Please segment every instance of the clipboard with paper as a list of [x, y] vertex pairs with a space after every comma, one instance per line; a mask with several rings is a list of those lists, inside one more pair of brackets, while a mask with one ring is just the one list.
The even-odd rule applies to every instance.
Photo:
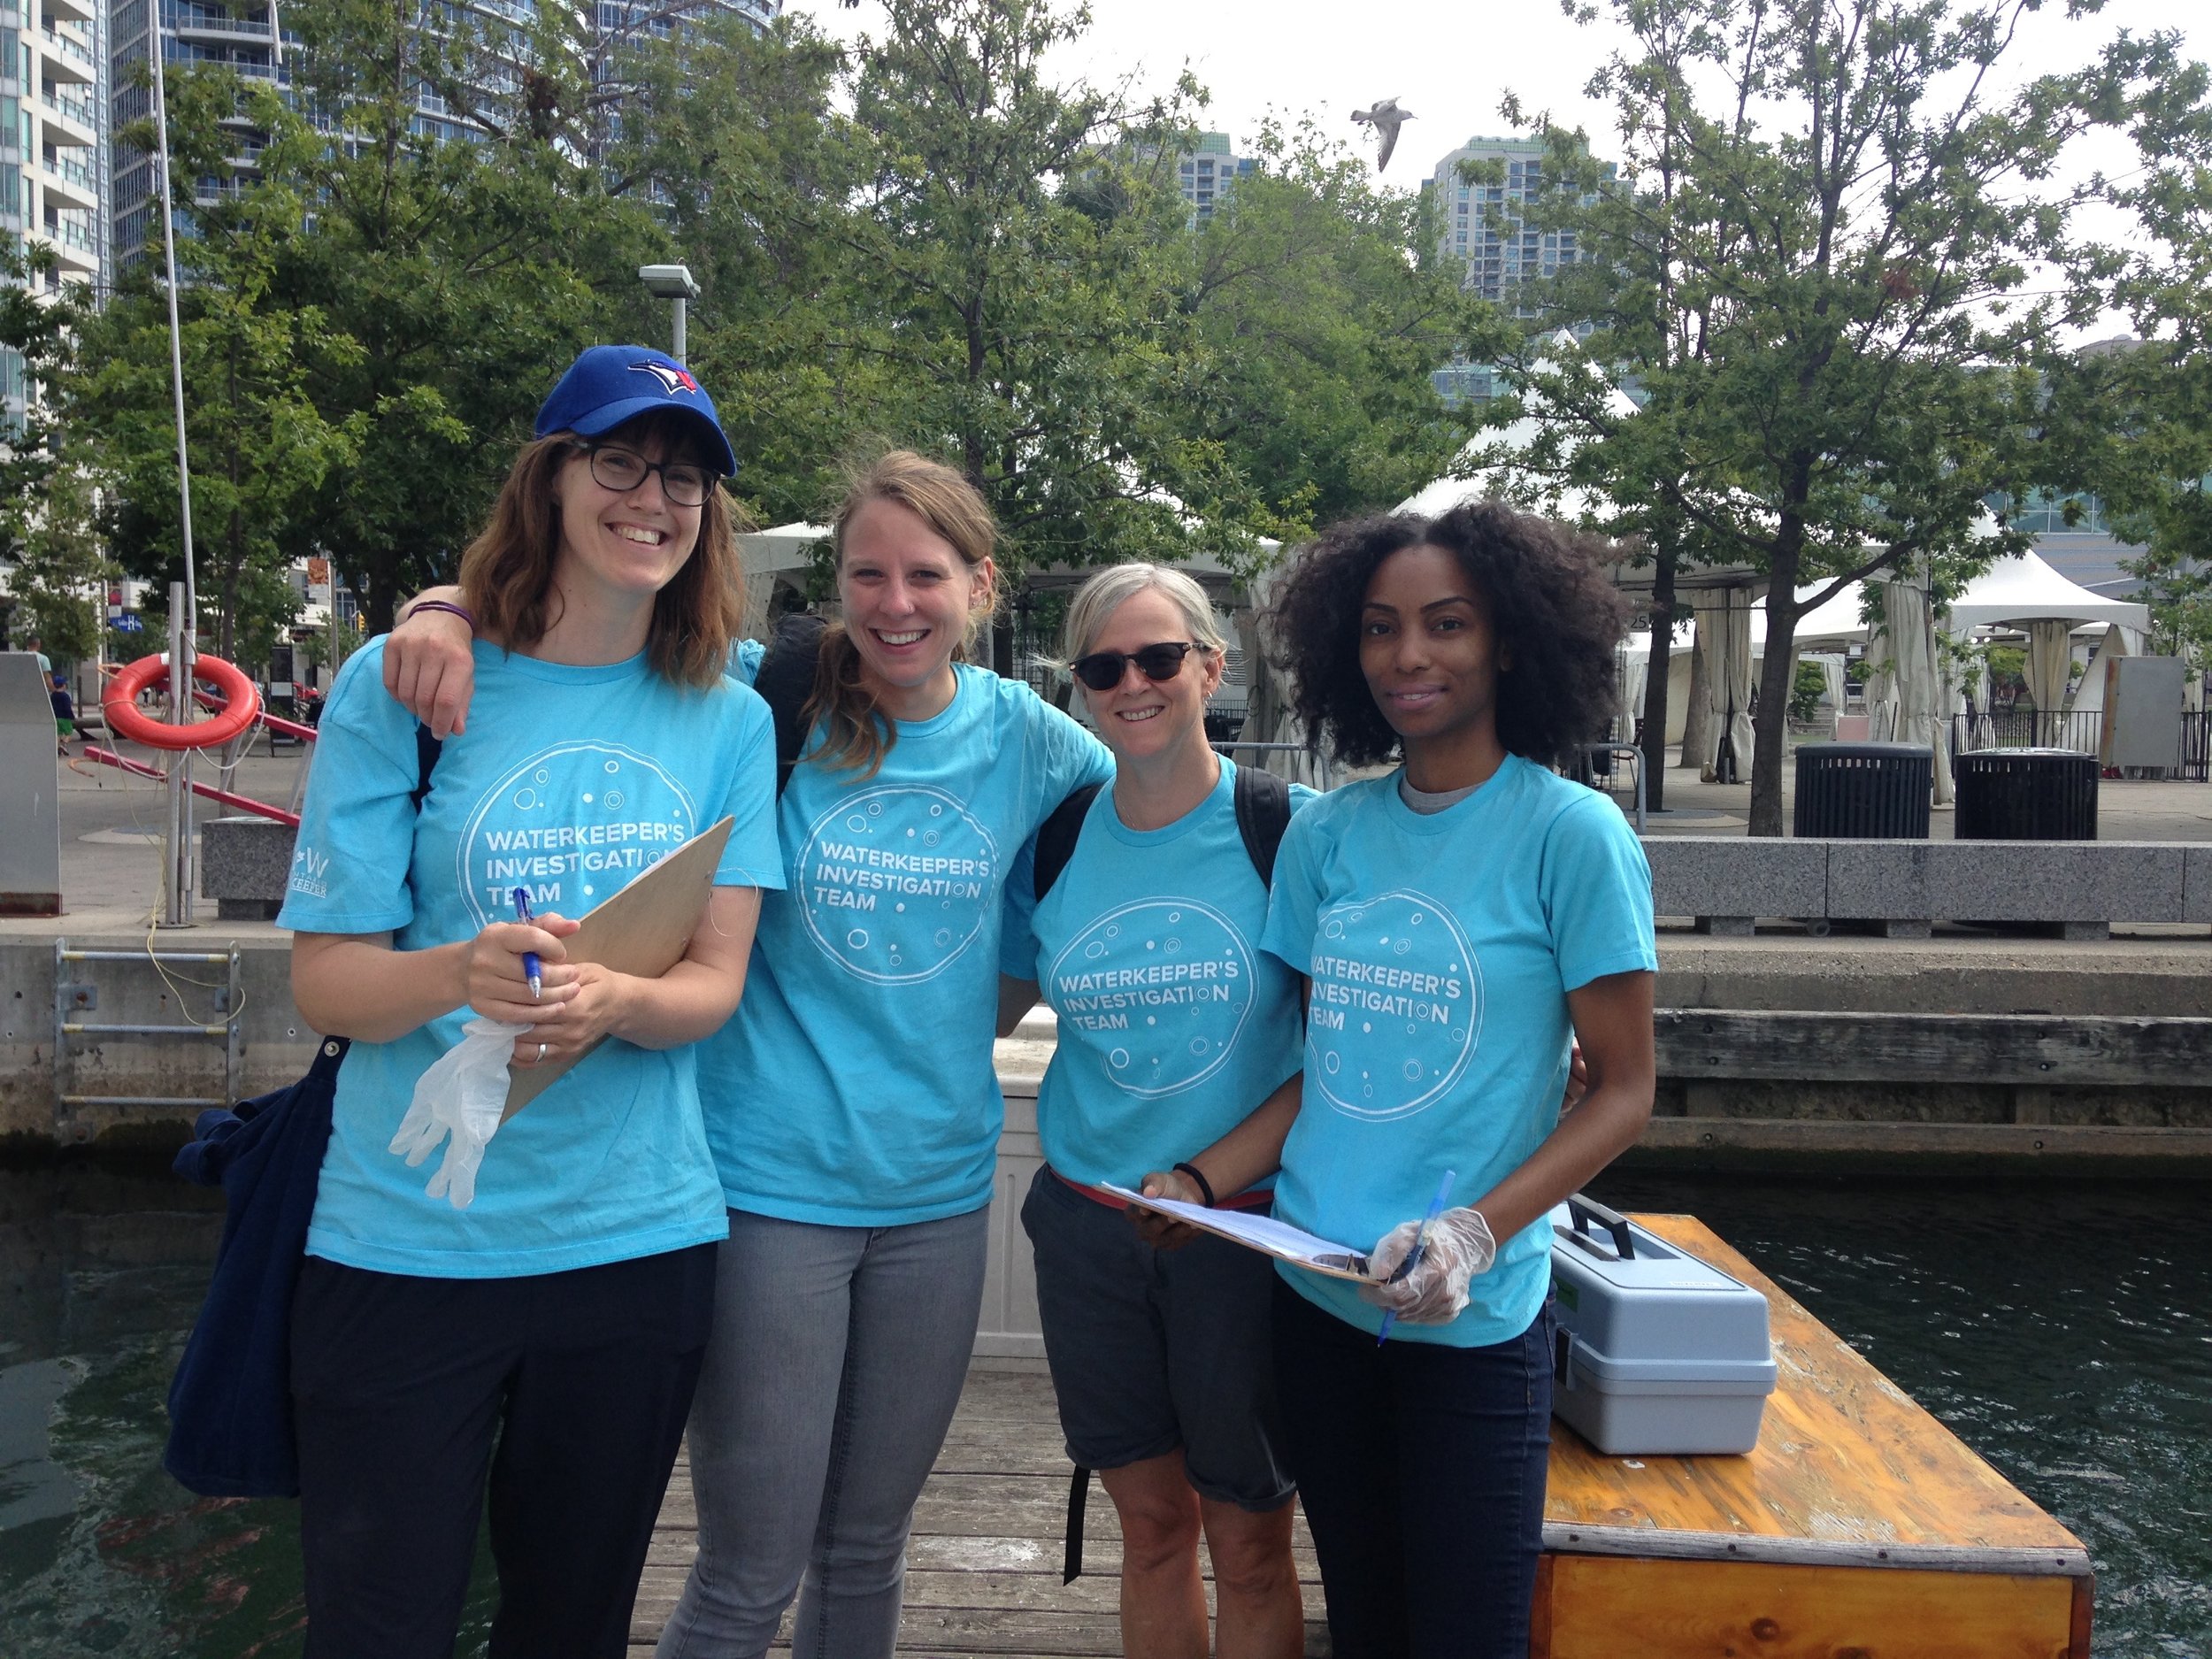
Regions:
[[1143, 1210], [1151, 1210], [1310, 1271], [1361, 1283], [1383, 1282], [1368, 1271], [1366, 1254], [1315, 1235], [1267, 1216], [1208, 1207], [1165, 1198], [1151, 1197], [1110, 1182], [1102, 1182], [1099, 1188]]
[[[704, 914], [716, 871], [733, 828], [733, 818], [726, 816], [585, 914], [576, 933], [565, 942], [568, 962], [594, 963], [624, 974], [657, 979], [681, 960]], [[595, 1041], [571, 1059], [511, 1071], [503, 1123], [556, 1081], [599, 1045]]]

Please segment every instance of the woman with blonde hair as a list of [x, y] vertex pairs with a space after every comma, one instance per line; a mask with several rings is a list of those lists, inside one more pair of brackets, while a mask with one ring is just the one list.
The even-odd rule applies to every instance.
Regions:
[[[1207, 743], [1205, 705], [1223, 678], [1226, 648], [1205, 592], [1181, 571], [1134, 563], [1102, 570], [1075, 594], [1065, 621], [1068, 664], [1117, 767], [1112, 787], [1074, 800], [1038, 839], [1033, 878], [1010, 890], [1002, 1026], [1041, 994], [1057, 1015], [1058, 1043], [1038, 1095], [1038, 1125], [1046, 1156], [1021, 1213], [1034, 1249], [1040, 1315], [1070, 1457], [1099, 1473], [1120, 1522], [1122, 1650], [1134, 1659], [1202, 1659], [1210, 1647], [1199, 1540], [1212, 1560], [1222, 1659], [1294, 1659], [1304, 1647], [1303, 1610], [1290, 1546], [1294, 1490], [1281, 1451], [1268, 1330], [1274, 1276], [1268, 1258], [1192, 1228], [1139, 1234], [1104, 1181], [1244, 1210], [1269, 1208], [1271, 1171], [1299, 1102], [1301, 1021], [1296, 975], [1261, 950], [1273, 843], [1311, 793], [1236, 767]], [[1213, 1175], [1240, 1161], [1257, 1172], [1248, 1186]]]
[[[957, 1404], [980, 1308], [992, 1184], [1002, 1109], [991, 1062], [1003, 887], [1018, 854], [1044, 818], [1072, 789], [1110, 775], [1107, 750], [1028, 688], [963, 660], [995, 608], [995, 525], [981, 495], [956, 472], [911, 452], [893, 451], [858, 475], [833, 521], [841, 618], [821, 639], [803, 744], [778, 806], [789, 889], [764, 907], [750, 991], [737, 1018], [702, 1048], [701, 1085], [732, 1233], [721, 1256], [715, 1331], [689, 1432], [701, 1552], [660, 1643], [662, 1655], [761, 1655], [796, 1593], [795, 1653], [849, 1659], [890, 1655], [896, 1639], [911, 1510]], [[450, 616], [419, 613], [398, 634], [425, 654], [406, 670], [419, 703], [434, 706], [457, 659]], [[754, 680], [765, 653], [749, 641], [733, 662], [739, 678]]]
[[[474, 721], [426, 757], [413, 718], [378, 683], [386, 640], [348, 660], [325, 711], [281, 924], [294, 930], [293, 993], [315, 1031], [347, 1038], [293, 1315], [292, 1351], [309, 1655], [402, 1659], [450, 1654], [487, 1501], [502, 1597], [490, 1635], [494, 1653], [621, 1655], [638, 1578], [704, 1356], [725, 1211], [701, 1111], [693, 1044], [726, 1022], [743, 991], [760, 890], [783, 885], [773, 827], [772, 727], [762, 701], [720, 672], [738, 618], [730, 510], [718, 484], [736, 465], [705, 393], [664, 357], [640, 347], [588, 350], [548, 397], [483, 532], [464, 555], [457, 603], [476, 622]], [[565, 959], [575, 918], [721, 818], [734, 818], [705, 916], [680, 963], [655, 980]], [[456, 1045], [501, 1037], [475, 1020], [526, 1026], [506, 1064], [572, 1067], [505, 1125], [431, 1110], [418, 1084]], [[541, 908], [534, 924], [509, 900], [521, 883]], [[444, 1141], [440, 1169], [417, 1168]]]

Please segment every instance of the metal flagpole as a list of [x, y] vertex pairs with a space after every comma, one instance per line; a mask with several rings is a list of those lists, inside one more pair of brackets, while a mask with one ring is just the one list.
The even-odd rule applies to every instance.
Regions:
[[[165, 82], [158, 0], [148, 0], [148, 48], [151, 64], [157, 134], [157, 166], [162, 213], [184, 580], [171, 586], [170, 718], [180, 725], [194, 718], [191, 666], [196, 642], [196, 591], [174, 238], [174, 215], [165, 106]], [[168, 888], [162, 925], [177, 928], [193, 924], [192, 796], [188, 786], [190, 750], [179, 750], [168, 768]]]

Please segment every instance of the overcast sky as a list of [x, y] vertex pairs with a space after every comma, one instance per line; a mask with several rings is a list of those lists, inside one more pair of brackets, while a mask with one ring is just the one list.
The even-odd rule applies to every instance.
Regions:
[[[1202, 123], [1243, 140], [1271, 109], [1294, 115], [1313, 112], [1326, 128], [1356, 139], [1348, 111], [1393, 96], [1417, 118], [1405, 127], [1385, 180], [1410, 188], [1468, 136], [1508, 133], [1498, 105], [1509, 90], [1563, 124], [1586, 127], [1599, 154], [1609, 152], [1608, 112], [1583, 96], [1584, 83], [1621, 38], [1608, 27], [1578, 27], [1563, 16], [1555, 0], [1093, 0], [1094, 27], [1068, 59], [1067, 69], [1097, 81], [1116, 81], [1134, 72], [1142, 88], [1165, 88], [1187, 64], [1213, 98]], [[2111, 0], [2098, 17], [2069, 22], [2062, 0], [2052, 0], [2047, 12], [2031, 19], [2016, 50], [2022, 76], [2084, 64], [2118, 28], [2182, 30], [2199, 56], [2212, 55], [2212, 5], [2206, 0]], [[881, 30], [883, 15], [878, 0], [849, 10], [828, 0], [787, 0], [787, 10], [809, 12], [825, 30], [843, 39]]]

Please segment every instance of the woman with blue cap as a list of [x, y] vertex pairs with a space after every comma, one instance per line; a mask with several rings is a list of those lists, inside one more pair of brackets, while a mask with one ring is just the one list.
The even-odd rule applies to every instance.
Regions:
[[[599, 347], [582, 355], [548, 398], [460, 572], [459, 604], [475, 628], [473, 718], [437, 749], [382, 684], [383, 640], [348, 660], [326, 708], [281, 924], [295, 929], [294, 996], [316, 1030], [349, 1037], [294, 1315], [293, 1352], [310, 1655], [401, 1659], [451, 1653], [487, 1496], [501, 1593], [490, 1652], [618, 1656], [626, 1650], [635, 1586], [705, 1354], [726, 1210], [702, 1118], [692, 1043], [725, 1024], [742, 994], [761, 890], [784, 885], [774, 827], [772, 731], [764, 703], [722, 672], [742, 618], [731, 508], [718, 484], [736, 465], [710, 401], [682, 366], [642, 347]], [[565, 959], [576, 918], [724, 817], [734, 819], [704, 917], [680, 962], [657, 980]], [[472, 1115], [424, 1077], [478, 1057], [493, 1085]], [[567, 1068], [512, 1121], [499, 1123], [508, 1066]], [[427, 1182], [419, 1164], [444, 1141], [445, 1159]]]
[[[731, 669], [794, 707], [801, 743], [779, 803], [787, 883], [764, 907], [751, 989], [736, 1018], [701, 1049], [701, 1092], [730, 1219], [713, 1339], [688, 1440], [701, 1554], [661, 1641], [662, 1659], [741, 1659], [766, 1653], [795, 1594], [798, 1654], [841, 1659], [888, 1659], [897, 1637], [910, 1514], [959, 1402], [982, 1299], [1001, 1102], [991, 1064], [1002, 895], [1025, 841], [1071, 790], [1111, 775], [1107, 749], [1027, 687], [965, 661], [997, 604], [994, 520], [983, 496], [956, 471], [913, 452], [892, 451], [856, 474], [832, 524], [841, 616], [811, 648], [742, 646]], [[453, 618], [434, 613], [403, 624], [393, 641], [419, 658], [395, 673], [423, 712], [466, 703], [467, 641]], [[795, 663], [803, 697], [786, 695], [784, 662]]]

